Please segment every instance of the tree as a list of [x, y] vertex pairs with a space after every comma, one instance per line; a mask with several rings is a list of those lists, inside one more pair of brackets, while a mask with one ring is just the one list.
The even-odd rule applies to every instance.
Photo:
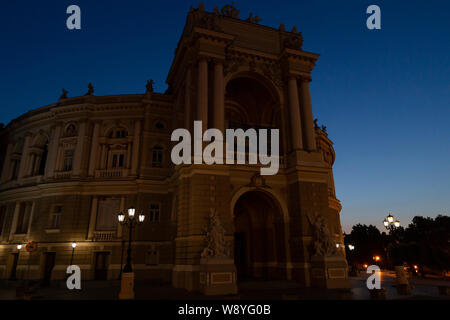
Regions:
[[[386, 235], [381, 233], [375, 226], [371, 225], [367, 226], [367, 225], [358, 224], [353, 226], [350, 234], [345, 236], [344, 240], [347, 252], [347, 258], [350, 264], [372, 264], [374, 256], [380, 256], [382, 262], [385, 259], [384, 248], [385, 239]], [[350, 252], [348, 250], [348, 245], [351, 244], [356, 248]]]

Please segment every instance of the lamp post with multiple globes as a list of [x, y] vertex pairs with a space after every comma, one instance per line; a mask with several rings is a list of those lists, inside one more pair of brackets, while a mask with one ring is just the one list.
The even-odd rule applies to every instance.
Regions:
[[127, 211], [127, 215], [121, 211], [118, 215], [118, 220], [121, 225], [128, 227], [129, 231], [129, 241], [127, 251], [127, 255], [125, 267], [123, 268], [123, 272], [121, 280], [121, 290], [119, 294], [119, 299], [134, 299], [134, 276], [131, 263], [131, 247], [133, 227], [134, 228], [145, 221], [145, 215], [141, 212], [136, 218], [136, 210], [134, 207], [130, 207]]
[[394, 220], [394, 218], [390, 213], [383, 222], [384, 225], [386, 229], [390, 232], [391, 232], [397, 228], [400, 227], [400, 223], [399, 220]]
[[127, 211], [128, 215], [127, 216], [123, 213], [121, 211], [118, 215], [118, 217], [119, 223], [123, 225], [128, 227], [129, 231], [129, 240], [127, 252], [127, 257], [126, 264], [123, 270], [124, 273], [131, 272], [132, 272], [131, 259], [131, 249], [132, 235], [133, 227], [134, 229], [137, 225], [142, 223], [145, 219], [145, 215], [141, 214], [140, 213], [136, 219], [135, 211], [136, 211], [134, 207], [130, 207]]

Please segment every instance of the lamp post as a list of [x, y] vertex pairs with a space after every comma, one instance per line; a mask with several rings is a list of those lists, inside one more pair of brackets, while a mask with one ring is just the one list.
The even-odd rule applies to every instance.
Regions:
[[11, 276], [10, 275], [11, 280], [17, 280], [16, 272], [18, 263], [19, 261], [20, 255], [20, 251], [23, 245], [19, 244], [17, 246], [17, 256], [14, 262], [14, 267]]
[[73, 264], [74, 252], [77, 245], [77, 244], [76, 242], [72, 242], [72, 252], [71, 256], [70, 265], [71, 265]]
[[123, 262], [124, 248], [125, 240], [122, 239], [121, 252], [120, 268], [120, 272], [119, 275], [118, 280], [121, 280], [122, 279], [123, 267]]
[[385, 227], [390, 233], [397, 228], [400, 227], [400, 222], [399, 220], [395, 220], [393, 216], [390, 213], [383, 222], [383, 223]]
[[145, 215], [142, 213], [136, 217], [136, 210], [134, 207], [130, 207], [127, 211], [127, 216], [122, 211], [118, 215], [118, 220], [120, 224], [128, 227], [129, 231], [129, 242], [127, 250], [127, 257], [125, 267], [123, 268], [123, 272], [121, 282], [121, 290], [119, 294], [119, 299], [134, 299], [134, 292], [133, 288], [134, 282], [134, 276], [131, 264], [131, 247], [133, 227], [134, 228], [145, 221]]
[[[394, 262], [394, 267], [396, 274], [396, 278], [397, 290], [399, 294], [404, 294], [410, 291], [409, 283], [406, 277], [404, 270], [403, 265], [395, 265], [396, 263]], [[390, 235], [392, 238], [394, 245], [396, 242], [394, 230], [400, 227], [400, 221], [395, 219], [390, 213], [383, 222], [384, 226], [388, 230]], [[392, 259], [395, 260], [397, 259]]]
[[352, 257], [352, 252], [355, 248], [356, 247], [351, 244], [348, 244], [348, 251], [349, 249], [347, 256], [348, 260], [351, 264], [350, 269], [350, 276], [357, 276], [358, 274], [357, 268], [354, 266], [353, 255]]

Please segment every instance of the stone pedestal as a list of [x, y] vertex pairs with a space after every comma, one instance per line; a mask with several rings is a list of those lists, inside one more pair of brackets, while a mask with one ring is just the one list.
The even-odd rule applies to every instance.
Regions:
[[122, 273], [121, 285], [121, 289], [119, 293], [119, 299], [123, 300], [130, 299], [134, 299], [134, 273], [132, 272], [126, 272]]
[[326, 288], [330, 289], [345, 288], [350, 288], [350, 283], [348, 277], [348, 268], [346, 260], [343, 256], [330, 256], [326, 257], [322, 256], [313, 256], [311, 260], [311, 285], [314, 287]]
[[236, 273], [236, 268], [233, 259], [223, 258], [202, 258], [200, 261], [200, 280], [199, 278], [201, 292], [207, 295], [218, 295], [237, 294]]
[[397, 293], [400, 295], [409, 295], [411, 290], [410, 289], [409, 281], [408, 280], [404, 269], [403, 266], [395, 266], [396, 278], [396, 283]]

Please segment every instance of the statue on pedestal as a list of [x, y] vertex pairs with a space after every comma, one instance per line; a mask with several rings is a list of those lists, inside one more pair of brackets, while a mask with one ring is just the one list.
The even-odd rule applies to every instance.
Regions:
[[209, 215], [209, 221], [208, 226], [206, 229], [206, 239], [207, 245], [203, 251], [201, 255], [202, 258], [228, 258], [228, 250], [227, 245], [225, 239], [225, 230], [222, 225], [218, 214], [216, 210], [212, 209]]
[[94, 91], [94, 88], [92, 84], [90, 82], [88, 85], [88, 91], [85, 95], [85, 96], [89, 96], [93, 95]]
[[60, 100], [69, 98], [67, 96], [68, 91], [66, 91], [63, 87], [62, 92], [62, 93], [59, 99]]
[[146, 88], [146, 93], [152, 93], [154, 92], [153, 83], [154, 85], [154, 81], [155, 80], [151, 79], [147, 81]]

